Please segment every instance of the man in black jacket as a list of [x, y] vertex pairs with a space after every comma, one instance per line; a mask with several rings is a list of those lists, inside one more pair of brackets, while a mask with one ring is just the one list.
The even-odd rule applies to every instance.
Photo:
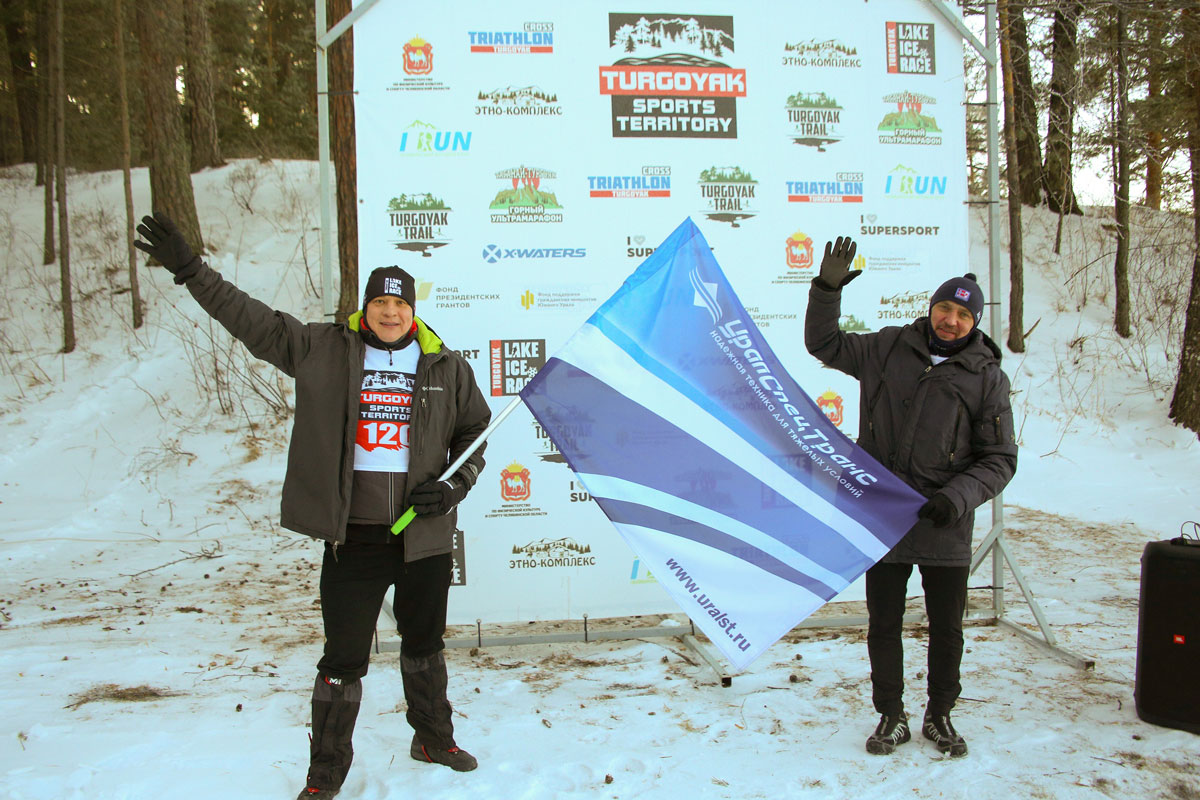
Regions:
[[[416, 316], [413, 278], [396, 266], [374, 269], [367, 282], [362, 309], [345, 324], [303, 323], [248, 296], [197, 257], [169, 218], [158, 212], [143, 218], [136, 244], [169, 270], [205, 310], [254, 354], [296, 379], [296, 410], [281, 503], [281, 525], [325, 542], [319, 590], [326, 640], [313, 691], [310, 766], [301, 799], [320, 800], [337, 795], [353, 760], [352, 737], [377, 619], [387, 587], [394, 586], [394, 612], [402, 638], [400, 662], [409, 722], [415, 730], [409, 756], [464, 771], [476, 768], [476, 759], [455, 744], [443, 651], [456, 507], [476, 481], [484, 465], [481, 446], [444, 482], [437, 479], [486, 429], [491, 413], [469, 365]], [[399, 535], [392, 535], [390, 525], [411, 505], [418, 515]]]
[[1000, 368], [1001, 349], [978, 328], [985, 303], [973, 275], [947, 280], [932, 294], [928, 318], [867, 334], [844, 333], [839, 328], [841, 289], [862, 272], [849, 270], [857, 248], [848, 236], [827, 244], [819, 275], [811, 284], [804, 335], [808, 351], [828, 366], [855, 377], [860, 383], [859, 445], [926, 498], [917, 523], [887, 556], [865, 573], [869, 621], [868, 640], [874, 706], [882, 719], [865, 744], [869, 753], [888, 754], [911, 737], [903, 702], [903, 665], [901, 635], [907, 585], [914, 564], [920, 568], [929, 623], [928, 700], [921, 732], [949, 756], [966, 756], [967, 745], [948, 717], [961, 691], [960, 666], [963, 648], [962, 621], [965, 609], [975, 508], [1001, 491], [1015, 473], [1017, 456], [1007, 377]]

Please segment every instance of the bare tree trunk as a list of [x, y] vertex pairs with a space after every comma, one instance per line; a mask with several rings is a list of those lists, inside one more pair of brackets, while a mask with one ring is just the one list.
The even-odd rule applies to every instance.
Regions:
[[132, 309], [132, 325], [135, 330], [143, 325], [143, 312], [138, 278], [135, 239], [135, 214], [133, 200], [131, 172], [131, 137], [127, 86], [125, 44], [125, 24], [122, 0], [115, 0], [114, 14], [115, 18], [114, 34], [117, 63], [119, 109], [121, 128], [122, 154], [122, 164], [126, 217], [126, 245]]
[[1130, 322], [1130, 292], [1128, 272], [1129, 250], [1129, 149], [1127, 35], [1127, 15], [1123, 4], [1117, 7], [1116, 36], [1116, 55], [1115, 62], [1117, 83], [1116, 100], [1116, 145], [1117, 159], [1116, 168], [1115, 215], [1117, 242], [1114, 270], [1115, 288], [1115, 329], [1120, 337], [1127, 338], [1131, 335]]
[[56, 123], [56, 149], [58, 166], [56, 175], [58, 203], [60, 284], [63, 322], [63, 353], [71, 353], [75, 348], [75, 340], [72, 299], [66, 182], [65, 116], [66, 96], [64, 68], [63, 0], [54, 0], [54, 56]]
[[10, 63], [20, 127], [21, 160], [26, 163], [36, 163], [38, 157], [37, 126], [37, 88], [34, 68], [30, 57], [35, 51], [31, 38], [34, 32], [29, 29], [36, 18], [30, 0], [0, 0], [0, 8], [4, 13], [5, 38], [7, 42], [7, 51], [3, 55]]
[[1010, 291], [1008, 348], [1014, 352], [1024, 352], [1023, 297], [1023, 239], [1021, 223], [1022, 211], [1021, 183], [1022, 167], [1016, 129], [1019, 125], [1014, 93], [1012, 43], [1010, 39], [1013, 4], [1010, 0], [999, 0], [998, 7], [1002, 67], [1004, 82], [1004, 132], [1006, 155], [1006, 171], [1010, 235]]
[[189, 170], [188, 148], [182, 124], [176, 87], [176, 62], [174, 54], [178, 48], [171, 45], [181, 40], [181, 8], [179, 0], [159, 0], [153, 3], [135, 2], [135, 27], [140, 46], [141, 84], [146, 107], [146, 124], [145, 137], [150, 157], [149, 171], [153, 209], [165, 213], [172, 218], [196, 253], [203, 252], [203, 243]]
[[[35, 28], [37, 53], [39, 53], [39, 65], [35, 73], [37, 96], [37, 161], [35, 185], [41, 186], [46, 182], [53, 182], [53, 177], [46, 174], [46, 170], [52, 159], [50, 111], [49, 70], [45, 63], [49, 56], [49, 20], [48, 3], [40, 2], [37, 7]], [[53, 238], [52, 233], [49, 237], [51, 250]], [[49, 263], [54, 260], [52, 254], [50, 260], [44, 263]]]
[[[0, 58], [0, 97], [0, 167], [20, 163], [22, 155], [21, 141], [20, 116], [17, 102], [11, 60], [7, 58]], [[0, 25], [0, 52], [8, 53], [7, 36], [5, 26]]]
[[[1152, 127], [1146, 134], [1146, 183], [1145, 205], [1156, 210], [1161, 210], [1164, 154], [1163, 143], [1163, 133], [1161, 127]], [[1147, 100], [1152, 104], [1162, 96], [1162, 80], [1163, 58], [1162, 48], [1153, 45], [1148, 48], [1147, 59]], [[1162, 41], [1162, 18], [1156, 13], [1151, 13], [1149, 22], [1151, 42]]]
[[43, 264], [53, 264], [56, 260], [56, 245], [54, 216], [55, 196], [55, 128], [53, 108], [53, 77], [50, 65], [54, 58], [53, 38], [50, 32], [51, 18], [49, 2], [39, 3], [37, 26], [40, 53], [44, 54], [43, 63], [38, 69], [39, 91], [39, 116], [40, 138], [38, 149], [39, 159], [39, 171], [43, 180], [44, 224], [43, 249]]
[[1188, 131], [1188, 144], [1190, 159], [1195, 244], [1191, 283], [1180, 356], [1179, 372], [1171, 404], [1169, 415], [1174, 421], [1200, 435], [1200, 33], [1195, 29], [1200, 20], [1188, 14], [1187, 20], [1192, 27], [1186, 42], [1190, 41], [1190, 63], [1188, 67], [1188, 81], [1193, 102], [1194, 117]]
[[1041, 146], [1038, 128], [1037, 98], [1033, 88], [1024, 7], [1025, 0], [1007, 0], [1009, 24], [1003, 26], [1003, 30], [1008, 32], [1009, 40], [1014, 116], [1014, 131], [1019, 167], [1020, 200], [1026, 205], [1039, 206], [1042, 202], [1042, 169]]
[[207, 0], [184, 0], [185, 24], [187, 42], [184, 73], [186, 94], [190, 109], [191, 155], [190, 165], [193, 172], [208, 167], [219, 167], [225, 163], [221, 155], [215, 111], [212, 66], [212, 48], [209, 21], [209, 5]]
[[[338, 254], [340, 269], [340, 289], [335, 321], [344, 321], [359, 307], [358, 288], [358, 254], [355, 121], [353, 98], [353, 46], [352, 31], [348, 30], [329, 49], [329, 77], [331, 124], [331, 147], [336, 179]], [[328, 21], [333, 25], [352, 10], [351, 0], [327, 0]]]
[[1054, 14], [1050, 94], [1048, 102], [1048, 127], [1046, 139], [1046, 154], [1043, 169], [1048, 204], [1055, 213], [1081, 214], [1073, 188], [1072, 165], [1074, 111], [1079, 80], [1078, 69], [1077, 25], [1083, 6], [1081, 0], [1060, 0]]

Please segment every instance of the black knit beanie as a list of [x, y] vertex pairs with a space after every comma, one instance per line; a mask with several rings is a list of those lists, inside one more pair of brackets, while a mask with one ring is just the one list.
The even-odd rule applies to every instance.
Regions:
[[979, 326], [984, 308], [984, 296], [977, 282], [976, 274], [968, 272], [963, 276], [950, 279], [941, 284], [933, 294], [930, 301], [930, 310], [938, 303], [945, 300], [949, 300], [965, 307], [972, 313], [975, 321], [975, 327]]
[[405, 301], [415, 312], [415, 282], [412, 276], [398, 266], [379, 267], [372, 271], [366, 283], [362, 304], [364, 313], [367, 306], [372, 299], [385, 295], [389, 295], [398, 297]]

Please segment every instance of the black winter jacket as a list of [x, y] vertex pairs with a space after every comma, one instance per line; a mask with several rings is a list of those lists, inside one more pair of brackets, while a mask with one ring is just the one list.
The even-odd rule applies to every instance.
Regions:
[[911, 564], [961, 566], [970, 565], [974, 509], [1003, 490], [1015, 472], [1017, 459], [1009, 380], [1000, 367], [1001, 350], [981, 330], [965, 348], [937, 366], [932, 364], [928, 347], [929, 325], [927, 317], [901, 327], [888, 327], [871, 334], [848, 334], [838, 328], [841, 292], [812, 283], [805, 324], [805, 340], [808, 351], [825, 364], [854, 377], [860, 381], [859, 445], [926, 498], [940, 491], [951, 500], [960, 516], [953, 524], [939, 529], [921, 519], [883, 560]]
[[[281, 525], [286, 528], [337, 544], [345, 542], [353, 479], [354, 442], [357, 426], [365, 347], [358, 330], [359, 312], [346, 324], [302, 323], [287, 313], [276, 311], [245, 293], [204, 264], [184, 282], [198, 304], [257, 357], [269, 362], [296, 380], [296, 408], [281, 501]], [[492, 415], [468, 364], [460, 355], [444, 347], [437, 334], [418, 318], [418, 341], [423, 352], [418, 361], [413, 397], [408, 489], [437, 478], [486, 428]], [[456, 508], [443, 516], [418, 516], [405, 528], [405, 558], [409, 561], [451, 551], [457, 520]], [[456, 472], [454, 478], [472, 488], [484, 466], [482, 446]]]

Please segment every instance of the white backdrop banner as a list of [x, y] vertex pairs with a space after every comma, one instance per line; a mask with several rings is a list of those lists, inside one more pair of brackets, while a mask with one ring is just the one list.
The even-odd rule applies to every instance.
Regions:
[[[821, 366], [803, 347], [806, 294], [827, 240], [850, 234], [859, 244], [858, 266], [867, 272], [844, 292], [842, 328], [863, 333], [924, 316], [933, 287], [968, 270], [963, 45], [955, 29], [922, 0], [865, 3], [661, 2], [641, 11], [600, 3], [492, 3], [461, 0], [447, 7], [382, 0], [354, 26], [360, 280], [374, 267], [398, 263], [417, 278], [417, 314], [469, 361], [495, 412], [509, 403], [554, 352], [685, 217], [698, 224], [751, 316], [789, 372], [836, 425], [852, 437], [857, 434], [857, 381]], [[499, 428], [488, 443], [486, 471], [461, 508], [450, 623], [619, 616], [678, 610], [654, 578], [618, 535], [524, 407]], [[695, 480], [718, 490], [720, 476], [697, 473]]]

